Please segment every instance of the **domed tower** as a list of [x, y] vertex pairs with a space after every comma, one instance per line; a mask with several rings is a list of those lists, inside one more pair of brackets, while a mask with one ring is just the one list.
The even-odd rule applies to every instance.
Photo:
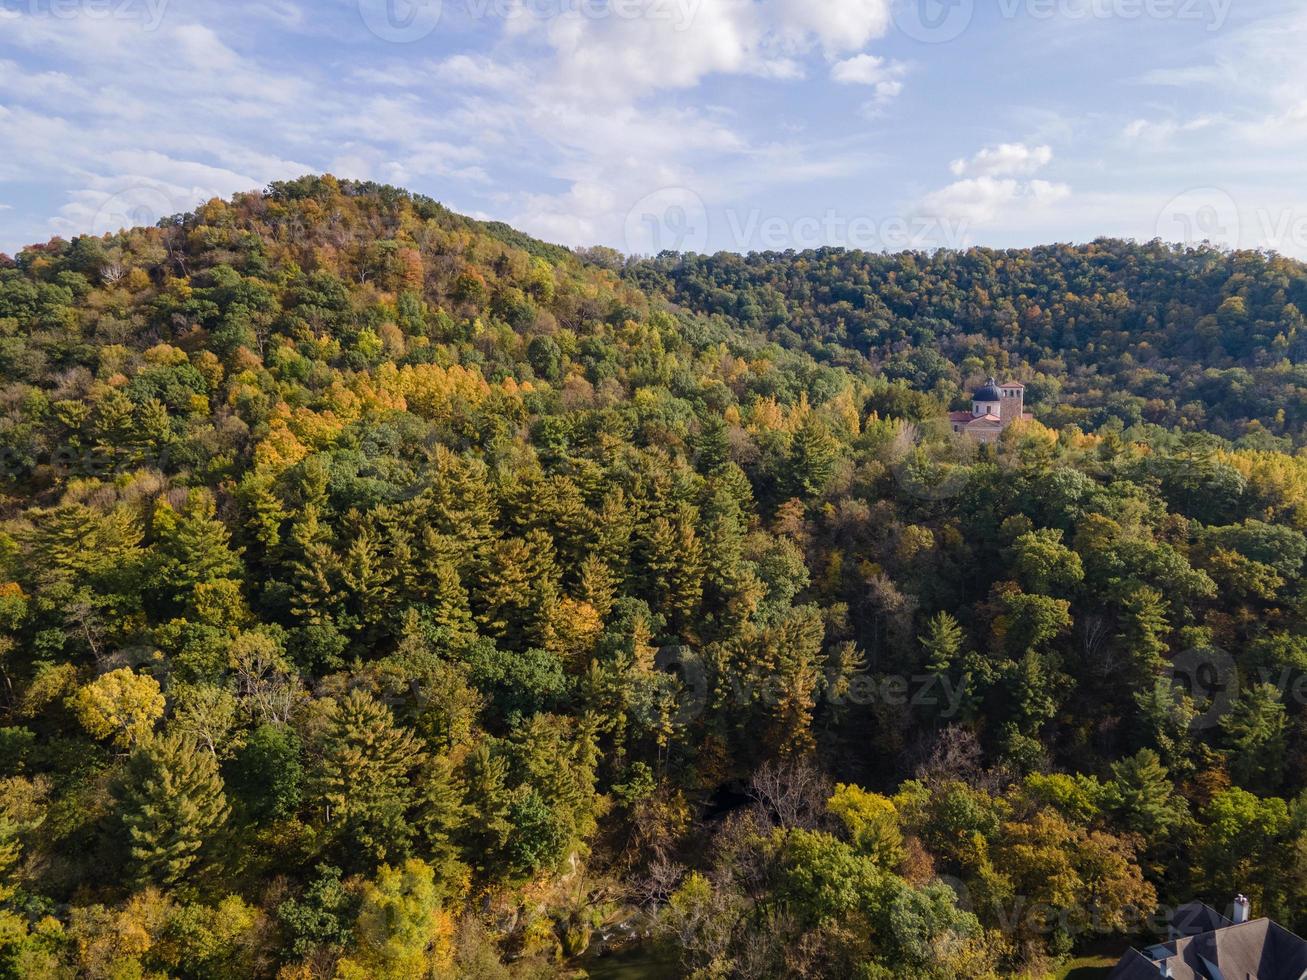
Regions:
[[989, 377], [985, 384], [973, 393], [970, 411], [949, 412], [948, 421], [954, 433], [963, 434], [985, 443], [997, 442], [1004, 430], [1014, 423], [1033, 418], [1024, 411], [1024, 386], [1021, 382], [1011, 381], [999, 384], [994, 377]]
[[995, 378], [990, 377], [984, 385], [974, 393], [972, 401], [972, 417], [979, 418], [990, 415], [1001, 419], [1003, 394]]

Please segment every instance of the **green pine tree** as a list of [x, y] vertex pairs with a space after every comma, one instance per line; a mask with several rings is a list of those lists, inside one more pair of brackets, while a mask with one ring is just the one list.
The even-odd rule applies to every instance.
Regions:
[[441, 860], [456, 857], [458, 849], [455, 842], [469, 814], [465, 799], [466, 787], [454, 763], [449, 756], [441, 754], [431, 757], [419, 770], [417, 778], [417, 805], [414, 822], [422, 844], [427, 854]]
[[1286, 725], [1285, 710], [1278, 690], [1273, 684], [1256, 684], [1244, 691], [1220, 723], [1227, 750], [1231, 775], [1238, 784], [1261, 793], [1275, 792], [1283, 775], [1286, 745]]
[[229, 811], [215, 756], [201, 749], [191, 740], [175, 734], [150, 739], [132, 754], [115, 792], [121, 824], [124, 829], [132, 877], [140, 883], [155, 882], [167, 885], [175, 884], [191, 873], [205, 847], [223, 827]]
[[405, 854], [414, 831], [407, 818], [415, 795], [409, 775], [426, 760], [418, 740], [409, 730], [396, 726], [389, 708], [358, 688], [337, 701], [329, 711], [314, 786], [327, 823], [346, 848], [355, 847], [377, 862]]
[[1153, 839], [1165, 836], [1169, 830], [1183, 822], [1188, 812], [1186, 801], [1175, 794], [1170, 776], [1157, 753], [1149, 749], [1142, 749], [1133, 756], [1122, 760], [1112, 766], [1112, 779], [1106, 786], [1106, 807], [1115, 813], [1124, 827]]
[[1167, 603], [1159, 591], [1148, 586], [1140, 586], [1129, 591], [1122, 604], [1121, 629], [1117, 639], [1125, 646], [1130, 666], [1130, 681], [1139, 684], [1148, 684], [1161, 674], [1166, 664], [1167, 647], [1165, 637], [1170, 628], [1166, 617]]
[[648, 593], [657, 611], [667, 616], [673, 628], [680, 632], [690, 628], [702, 598], [705, 569], [702, 546], [695, 527], [696, 510], [690, 505], [682, 505], [672, 518], [657, 517], [646, 527], [644, 546]]
[[954, 667], [962, 650], [964, 634], [957, 620], [946, 611], [940, 611], [927, 622], [926, 633], [918, 638], [922, 646], [925, 669], [934, 674], [945, 675]]
[[231, 547], [229, 530], [215, 516], [214, 498], [206, 491], [194, 490], [189, 495], [181, 510], [177, 512], [165, 502], [160, 504], [154, 516], [156, 571], [158, 578], [178, 598], [190, 595], [196, 585], [221, 579], [240, 578], [243, 568], [237, 551]]

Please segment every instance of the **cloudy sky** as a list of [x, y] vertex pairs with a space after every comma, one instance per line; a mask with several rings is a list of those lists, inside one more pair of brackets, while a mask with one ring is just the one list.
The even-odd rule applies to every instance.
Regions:
[[0, 252], [59, 235], [111, 230], [190, 208], [200, 201], [310, 172], [374, 179], [429, 194], [461, 212], [501, 219], [554, 242], [611, 245], [625, 251], [755, 249], [845, 244], [869, 249], [1078, 241], [1108, 235], [1262, 246], [1307, 258], [1307, 9], [1299, 0], [375, 0], [0, 0]]

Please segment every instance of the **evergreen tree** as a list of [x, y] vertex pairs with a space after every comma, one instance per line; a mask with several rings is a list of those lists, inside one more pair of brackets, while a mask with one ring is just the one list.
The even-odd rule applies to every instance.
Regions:
[[1128, 679], [1135, 684], [1150, 684], [1164, 670], [1167, 647], [1164, 638], [1169, 629], [1166, 613], [1167, 605], [1161, 593], [1148, 586], [1140, 586], [1131, 590], [1122, 601], [1121, 631], [1118, 638], [1123, 645], [1130, 665]]
[[426, 855], [435, 855], [435, 863], [440, 864], [457, 856], [458, 850], [456, 842], [469, 815], [469, 810], [465, 802], [466, 787], [453, 761], [446, 755], [436, 755], [429, 758], [418, 771], [416, 796], [417, 804], [413, 822]]
[[715, 414], [709, 414], [700, 419], [699, 430], [693, 441], [695, 464], [700, 473], [707, 475], [713, 473], [730, 460], [730, 447], [727, 427], [723, 419]]
[[507, 645], [518, 648], [528, 643], [544, 644], [549, 618], [559, 597], [559, 575], [550, 538], [544, 533], [535, 529], [522, 538], [511, 538], [497, 542], [487, 550], [478, 579], [478, 623], [491, 635], [502, 638]]
[[264, 723], [252, 732], [234, 759], [229, 787], [234, 795], [242, 802], [249, 817], [255, 821], [287, 818], [296, 812], [302, 797], [305, 775], [299, 739], [292, 730], [283, 725]]
[[406, 853], [413, 831], [407, 815], [415, 797], [410, 775], [426, 758], [412, 732], [396, 726], [390, 709], [360, 689], [355, 689], [331, 706], [319, 751], [320, 755], [313, 785], [315, 797], [329, 826], [346, 854], [356, 847], [355, 858], [365, 855], [377, 861]]
[[493, 873], [507, 857], [504, 850], [513, 831], [510, 813], [512, 795], [508, 785], [508, 760], [483, 741], [474, 748], [468, 760], [467, 800], [471, 811], [477, 817], [465, 824], [466, 852], [473, 856], [476, 869], [483, 874]]
[[1182, 824], [1187, 816], [1187, 805], [1184, 799], [1175, 794], [1171, 778], [1156, 752], [1142, 748], [1138, 753], [1113, 765], [1111, 781], [1107, 784], [1105, 805], [1114, 812], [1125, 828], [1144, 835], [1151, 840], [1163, 838], [1174, 828]]
[[206, 491], [196, 490], [189, 494], [180, 512], [174, 510], [166, 503], [161, 503], [154, 514], [156, 577], [179, 602], [188, 599], [196, 586], [222, 579], [241, 577], [242, 567], [238, 552], [231, 547], [229, 530], [215, 517], [215, 506], [212, 496]]
[[607, 618], [616, 598], [619, 581], [608, 565], [595, 554], [588, 554], [581, 564], [578, 593], [579, 598], [588, 604], [602, 620]]
[[434, 581], [430, 602], [430, 623], [437, 629], [448, 644], [456, 649], [474, 642], [477, 636], [476, 627], [470, 608], [469, 597], [453, 562], [442, 562], [434, 568]]
[[648, 593], [653, 599], [655, 610], [663, 614], [679, 633], [688, 629], [700, 604], [703, 587], [704, 568], [702, 547], [695, 527], [695, 510], [689, 505], [682, 505], [672, 519], [661, 517], [654, 518], [645, 530], [644, 550], [647, 573]]
[[1284, 768], [1286, 728], [1285, 710], [1277, 688], [1270, 684], [1256, 684], [1245, 689], [1219, 723], [1228, 750], [1230, 773], [1238, 784], [1260, 792], [1272, 792], [1278, 788]]
[[791, 493], [795, 496], [804, 497], [818, 496], [823, 492], [833, 473], [840, 448], [824, 422], [810, 412], [793, 437], [789, 462], [790, 479], [789, 484]]
[[957, 663], [961, 654], [964, 637], [963, 631], [955, 618], [947, 612], [941, 610], [928, 620], [926, 633], [918, 637], [923, 649], [924, 666], [929, 672], [941, 675], [948, 674]]
[[222, 829], [229, 811], [215, 756], [198, 748], [194, 742], [174, 734], [150, 739], [133, 753], [115, 790], [119, 820], [124, 830], [129, 867], [134, 880], [172, 885], [191, 874], [204, 849]]

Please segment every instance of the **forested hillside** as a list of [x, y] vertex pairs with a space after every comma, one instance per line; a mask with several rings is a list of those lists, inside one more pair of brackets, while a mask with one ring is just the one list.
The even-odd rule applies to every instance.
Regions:
[[1143, 246], [1108, 239], [1085, 246], [1051, 246], [1027, 250], [878, 254], [841, 250], [682, 257], [670, 254], [632, 267], [634, 280], [690, 309], [723, 317], [829, 362], [853, 365], [867, 355], [883, 375], [950, 399], [985, 369], [1021, 373], [1042, 416], [1049, 423], [1096, 427], [1112, 419], [1217, 433], [1228, 438], [1259, 436], [1257, 445], [1276, 446], [1267, 434], [1307, 444], [1307, 365], [1307, 269], [1300, 262], [1256, 252], [1230, 253], [1204, 247], [1181, 250], [1156, 242]]
[[[1280, 258], [1103, 242], [1079, 248], [884, 257], [841, 252], [624, 261], [603, 251], [574, 254], [395, 189], [317, 177], [277, 185], [143, 229], [31, 246], [0, 270], [0, 976], [361, 978], [583, 976], [622, 956], [693, 977], [1040, 978], [1074, 951], [1156, 935], [1155, 910], [1197, 897], [1223, 908], [1239, 890], [1289, 928], [1307, 929], [1307, 681], [1307, 472], [1301, 318], [1307, 268]], [[930, 423], [990, 372], [1025, 380], [1039, 421], [1012, 427], [994, 448], [955, 443]]]

